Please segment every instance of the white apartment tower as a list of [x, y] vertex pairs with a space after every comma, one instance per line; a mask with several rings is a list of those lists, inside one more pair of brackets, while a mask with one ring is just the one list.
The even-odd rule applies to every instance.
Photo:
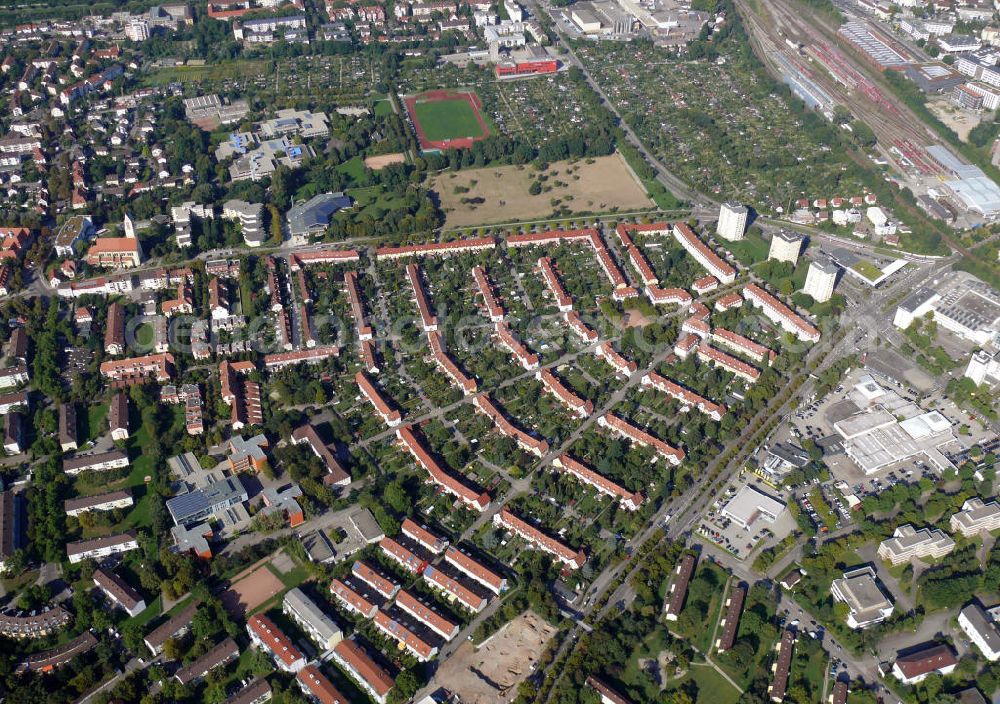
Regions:
[[839, 271], [839, 267], [829, 261], [815, 261], [810, 264], [802, 291], [818, 302], [826, 302], [831, 298]]
[[772, 236], [769, 252], [768, 259], [788, 262], [794, 265], [797, 261], [801, 248], [802, 242], [802, 238], [796, 234], [780, 230]]
[[717, 228], [717, 234], [724, 239], [730, 241], [738, 241], [744, 238], [748, 217], [748, 211], [747, 207], [741, 204], [733, 202], [725, 202], [720, 207], [720, 213]]

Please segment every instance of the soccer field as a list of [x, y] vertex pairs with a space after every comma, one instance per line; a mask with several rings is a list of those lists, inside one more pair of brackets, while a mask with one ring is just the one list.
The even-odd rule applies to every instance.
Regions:
[[430, 141], [452, 140], [462, 138], [478, 138], [486, 135], [471, 104], [465, 98], [416, 102], [415, 106], [416, 118], [424, 132], [425, 138]]

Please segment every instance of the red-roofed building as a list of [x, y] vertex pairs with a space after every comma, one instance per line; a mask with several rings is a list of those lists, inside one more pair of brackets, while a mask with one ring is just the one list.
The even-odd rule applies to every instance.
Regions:
[[435, 362], [448, 378], [466, 394], [474, 394], [478, 388], [476, 380], [467, 376], [450, 357], [444, 349], [441, 333], [435, 329], [427, 333], [428, 339]]
[[475, 407], [489, 417], [503, 434], [512, 439], [525, 451], [537, 457], [541, 457], [548, 452], [549, 446], [546, 440], [536, 438], [511, 423], [495, 404], [489, 395], [484, 393], [475, 397], [473, 403]]
[[360, 257], [356, 250], [330, 250], [327, 249], [304, 252], [297, 252], [289, 257], [289, 266], [291, 271], [295, 272], [307, 266], [315, 264], [336, 264], [355, 261], [359, 261]]
[[637, 364], [633, 361], [627, 359], [617, 352], [610, 341], [606, 341], [600, 345], [595, 350], [596, 356], [602, 359], [615, 369], [616, 373], [627, 378], [638, 370]]
[[697, 294], [701, 295], [718, 288], [720, 281], [715, 277], [710, 275], [708, 276], [702, 277], [693, 282], [691, 287]]
[[336, 645], [333, 652], [333, 660], [348, 672], [352, 678], [356, 682], [379, 704], [385, 704], [389, 693], [394, 685], [394, 681], [383, 668], [376, 664], [362, 647], [352, 640], [345, 639]]
[[497, 300], [494, 293], [486, 272], [483, 267], [478, 265], [473, 268], [473, 276], [479, 291], [483, 298], [489, 317], [492, 322], [498, 323], [504, 320], [505, 314], [504, 310]]
[[776, 353], [768, 348], [732, 331], [722, 328], [715, 328], [712, 332], [711, 338], [713, 342], [743, 354], [760, 363], [770, 365], [776, 357]]
[[345, 287], [347, 292], [350, 304], [350, 308], [354, 319], [359, 338], [362, 341], [371, 340], [373, 336], [373, 330], [367, 323], [359, 289], [357, 283], [357, 274], [353, 271], [347, 271], [344, 276]]
[[301, 690], [309, 699], [317, 704], [350, 704], [350, 700], [337, 690], [327, 677], [320, 671], [316, 665], [308, 665], [299, 671], [296, 677]]
[[378, 606], [365, 594], [352, 584], [335, 578], [330, 585], [330, 591], [344, 609], [358, 614], [367, 619], [373, 618]]
[[433, 457], [429, 454], [415, 434], [411, 426], [407, 425], [397, 429], [396, 433], [398, 438], [421, 466], [428, 472], [431, 481], [439, 486], [444, 491], [455, 496], [468, 506], [480, 511], [484, 510], [489, 504], [491, 499], [488, 493], [477, 491], [441, 468]]
[[741, 307], [744, 299], [736, 292], [725, 294], [725, 295], [716, 300], [714, 306], [715, 310], [722, 312], [732, 309]]
[[711, 331], [710, 325], [704, 320], [695, 316], [691, 316], [682, 323], [681, 328], [682, 332], [696, 335], [701, 338], [706, 338], [710, 335]]
[[306, 666], [306, 658], [296, 647], [292, 642], [265, 614], [255, 614], [247, 620], [247, 631], [253, 643], [271, 656], [280, 669], [286, 672], [296, 673]]
[[401, 586], [379, 572], [368, 563], [361, 561], [354, 561], [352, 568], [352, 575], [357, 579], [369, 586], [385, 599], [394, 599]]
[[174, 371], [174, 358], [169, 352], [119, 360], [111, 360], [103, 362], [100, 366], [100, 373], [105, 377], [115, 381], [120, 381], [128, 383], [143, 381], [152, 378], [161, 383], [171, 379]]
[[954, 671], [958, 662], [952, 650], [947, 645], [935, 645], [903, 656], [899, 656], [893, 666], [892, 672], [894, 676], [905, 684], [911, 686], [922, 681], [932, 674], [947, 675]]
[[376, 411], [382, 418], [385, 423], [391, 427], [398, 425], [402, 419], [401, 413], [397, 410], [390, 407], [381, 394], [365, 373], [360, 371], [356, 373], [355, 379], [361, 392], [374, 407]]
[[292, 351], [265, 355], [264, 359], [265, 367], [271, 371], [302, 363], [318, 363], [328, 358], [339, 356], [339, 348], [333, 344], [326, 346], [319, 346], [309, 349]]
[[90, 266], [116, 268], [127, 268], [139, 266], [142, 261], [143, 255], [138, 239], [131, 237], [104, 237], [97, 239], [87, 252], [86, 261]]
[[409, 518], [407, 518], [402, 521], [401, 530], [402, 534], [419, 545], [432, 554], [439, 554], [447, 548], [449, 541], [435, 534], [425, 527], [417, 523]]
[[564, 288], [555, 271], [550, 257], [539, 257], [538, 263], [545, 281], [556, 302], [557, 307], [560, 312], [567, 312], [573, 310], [573, 302], [571, 298]]
[[564, 241], [589, 241], [596, 231], [592, 229], [581, 229], [577, 230], [553, 230], [540, 233], [534, 233], [510, 235], [505, 239], [508, 247], [516, 248], [557, 243]]
[[390, 260], [404, 257], [417, 256], [429, 256], [448, 255], [487, 250], [495, 248], [496, 244], [495, 239], [488, 237], [459, 240], [443, 243], [429, 243], [425, 244], [393, 247], [381, 247], [376, 250], [376, 258]]
[[424, 602], [408, 591], [402, 589], [395, 600], [396, 606], [439, 635], [447, 641], [451, 641], [459, 633], [459, 625], [450, 621]]
[[684, 451], [672, 447], [661, 439], [657, 438], [646, 431], [630, 423], [614, 413], [608, 413], [598, 418], [598, 424], [609, 429], [615, 435], [629, 440], [643, 447], [651, 448], [658, 454], [666, 459], [674, 466], [679, 465], [685, 457]]
[[432, 313], [422, 284], [420, 268], [416, 264], [412, 263], [406, 266], [406, 271], [414, 297], [417, 306], [422, 320], [422, 324], [424, 332], [431, 332], [437, 330], [437, 318]]
[[561, 562], [571, 569], [579, 569], [587, 560], [586, 554], [581, 550], [575, 551], [559, 541], [547, 535], [527, 522], [516, 516], [507, 509], [503, 508], [493, 516], [493, 523], [506, 529], [519, 536], [534, 547], [554, 556]]
[[683, 359], [687, 358], [688, 355], [697, 348], [701, 341], [699, 337], [692, 333], [685, 333], [678, 339], [673, 348], [674, 354]]
[[675, 305], [686, 306], [691, 304], [692, 298], [688, 292], [680, 288], [668, 288], [666, 289], [651, 285], [646, 287], [645, 292], [650, 301], [655, 305]]
[[525, 370], [532, 370], [537, 368], [539, 364], [539, 359], [537, 355], [529, 351], [523, 343], [516, 339], [508, 324], [502, 320], [495, 323], [495, 328], [497, 336], [502, 346], [509, 350], [514, 356]]
[[437, 654], [438, 648], [428, 643], [408, 627], [396, 619], [391, 618], [386, 612], [380, 610], [375, 614], [374, 623], [377, 628], [388, 637], [397, 641], [400, 646], [421, 662], [427, 662]]
[[714, 403], [702, 397], [672, 381], [654, 372], [649, 372], [642, 380], [642, 385], [653, 388], [666, 394], [679, 401], [685, 406], [694, 407], [709, 416], [714, 420], [719, 421], [726, 412], [725, 406]]
[[428, 563], [407, 547], [395, 539], [384, 535], [379, 544], [380, 548], [385, 555], [409, 572], [413, 574], [420, 574], [426, 568]]
[[323, 463], [327, 472], [323, 479], [323, 483], [328, 485], [343, 486], [350, 484], [352, 478], [343, 468], [338, 461], [333, 451], [320, 437], [314, 426], [308, 423], [293, 431], [291, 438], [295, 444], [308, 444], [312, 451]]
[[583, 399], [569, 389], [548, 369], [543, 369], [536, 372], [536, 379], [540, 380], [547, 391], [557, 397], [560, 402], [581, 419], [589, 417], [593, 413], [594, 407], [591, 401]]
[[445, 553], [445, 561], [469, 577], [498, 595], [507, 589], [507, 582], [506, 578], [496, 573], [458, 548], [450, 546]]
[[820, 338], [820, 332], [813, 326], [785, 305], [774, 296], [755, 284], [751, 283], [744, 286], [743, 295], [746, 301], [759, 308], [773, 322], [802, 341], [817, 342]]
[[598, 333], [584, 323], [576, 311], [564, 312], [564, 318], [573, 332], [585, 342], [589, 344], [598, 340]]
[[623, 487], [601, 475], [594, 470], [567, 454], [563, 454], [553, 460], [553, 465], [574, 476], [582, 482], [594, 488], [599, 492], [621, 501], [622, 506], [631, 511], [638, 510], [645, 498], [638, 492], [630, 492]]
[[673, 234], [675, 238], [688, 253], [712, 275], [725, 284], [732, 283], [735, 279], [737, 271], [720, 257], [699, 238], [689, 226], [684, 223], [678, 222], [673, 225]]
[[755, 367], [713, 347], [709, 343], [704, 342], [699, 345], [697, 352], [699, 360], [705, 361], [715, 366], [721, 367], [750, 383], [754, 383], [759, 377], [761, 372]]
[[424, 580], [442, 594], [451, 602], [457, 602], [467, 609], [478, 614], [488, 603], [487, 599], [471, 590], [454, 577], [443, 572], [438, 567], [430, 566], [423, 573]]

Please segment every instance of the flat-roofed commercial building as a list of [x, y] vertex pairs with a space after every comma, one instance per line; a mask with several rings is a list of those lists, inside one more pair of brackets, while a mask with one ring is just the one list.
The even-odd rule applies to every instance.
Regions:
[[342, 640], [343, 635], [337, 624], [298, 588], [293, 588], [287, 592], [283, 600], [282, 611], [290, 617], [324, 650], [329, 650]]
[[874, 569], [870, 566], [864, 566], [844, 573], [842, 578], [834, 580], [831, 585], [831, 593], [836, 600], [845, 603], [849, 609], [847, 620], [848, 626], [855, 629], [861, 629], [883, 621], [890, 616], [893, 610], [893, 603], [880, 586]]
[[773, 524], [786, 509], [785, 504], [750, 486], [744, 485], [730, 501], [723, 508], [721, 513], [738, 525], [745, 529], [749, 529], [760, 519]]
[[951, 516], [950, 521], [950, 526], [952, 530], [959, 533], [964, 537], [971, 538], [982, 533], [989, 533], [1000, 529], [1000, 504], [996, 501], [985, 503], [981, 498], [973, 497], [963, 503], [962, 510]]
[[942, 531], [930, 528], [916, 529], [910, 524], [897, 527], [892, 537], [882, 542], [879, 546], [877, 555], [880, 559], [888, 560], [893, 566], [903, 564], [913, 558], [938, 558], [943, 557], [951, 552], [955, 546], [954, 540]]

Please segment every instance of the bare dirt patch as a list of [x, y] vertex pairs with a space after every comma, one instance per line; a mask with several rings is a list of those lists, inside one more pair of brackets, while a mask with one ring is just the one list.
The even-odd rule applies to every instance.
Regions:
[[462, 702], [469, 704], [506, 704], [515, 698], [518, 686], [533, 670], [547, 642], [557, 630], [532, 612], [526, 612], [507, 624], [483, 645], [477, 649], [469, 642], [465, 642], [440, 667], [434, 678], [433, 685], [442, 687], [458, 695]]
[[221, 599], [224, 606], [234, 617], [243, 618], [250, 612], [284, 589], [284, 584], [263, 564], [248, 575], [233, 583], [227, 591], [222, 594]]
[[377, 170], [393, 164], [398, 164], [405, 163], [405, 155], [402, 153], [390, 153], [379, 155], [371, 156], [364, 159], [365, 166], [373, 170]]
[[[445, 227], [458, 227], [511, 221], [539, 219], [552, 216], [555, 210], [564, 206], [574, 213], [609, 211], [616, 207], [621, 211], [649, 208], [654, 205], [618, 153], [603, 157], [551, 163], [545, 171], [540, 172], [531, 166], [503, 166], [443, 173], [436, 178], [432, 188], [438, 196], [446, 218]], [[534, 181], [540, 181], [542, 191], [535, 196], [528, 192]]]
[[940, 99], [927, 102], [928, 109], [946, 125], [954, 131], [962, 141], [968, 141], [969, 132], [980, 123], [986, 113], [977, 113], [961, 108], [948, 100]]

